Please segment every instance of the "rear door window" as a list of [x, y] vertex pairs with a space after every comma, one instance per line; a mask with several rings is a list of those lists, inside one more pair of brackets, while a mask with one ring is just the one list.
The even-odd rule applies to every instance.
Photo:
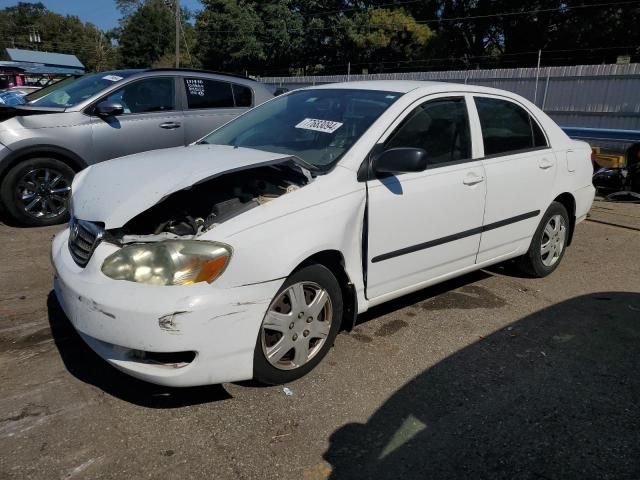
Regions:
[[530, 116], [528, 112], [518, 105], [512, 102], [495, 98], [481, 97], [476, 97], [475, 100], [480, 120], [484, 145], [485, 156], [505, 155], [535, 148], [543, 148], [548, 146], [545, 136], [537, 122]]
[[233, 108], [235, 106], [232, 85], [227, 82], [218, 81], [199, 78], [184, 78], [187, 101], [187, 105], [189, 109]]

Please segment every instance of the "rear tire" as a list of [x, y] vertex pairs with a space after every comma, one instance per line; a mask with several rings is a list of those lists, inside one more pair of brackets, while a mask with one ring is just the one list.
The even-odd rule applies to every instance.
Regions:
[[66, 222], [69, 218], [68, 205], [71, 185], [75, 172], [69, 165], [59, 160], [51, 158], [33, 158], [21, 162], [10, 169], [0, 185], [0, 198], [7, 213], [15, 223], [21, 226], [48, 226]]
[[548, 276], [558, 267], [565, 253], [571, 228], [569, 216], [565, 207], [560, 202], [553, 202], [545, 213], [532, 239], [528, 252], [517, 260], [516, 264], [523, 273], [532, 277], [539, 278]]
[[322, 265], [314, 264], [303, 268], [293, 273], [284, 283], [272, 301], [261, 325], [254, 351], [254, 379], [261, 383], [274, 385], [290, 382], [304, 376], [319, 364], [333, 344], [340, 327], [343, 311], [342, 291], [337, 279], [329, 269]]

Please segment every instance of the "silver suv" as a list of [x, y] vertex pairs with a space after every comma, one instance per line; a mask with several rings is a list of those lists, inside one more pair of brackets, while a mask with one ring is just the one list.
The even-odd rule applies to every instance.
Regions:
[[178, 69], [153, 69], [149, 70], [119, 70], [87, 75], [76, 79], [70, 78], [30, 95], [27, 104], [15, 107], [0, 107], [0, 204], [13, 221], [22, 225], [43, 226], [62, 222], [68, 218], [67, 199], [74, 174], [86, 166], [109, 159], [145, 151], [189, 144], [248, 109], [273, 97], [266, 87], [246, 77]]

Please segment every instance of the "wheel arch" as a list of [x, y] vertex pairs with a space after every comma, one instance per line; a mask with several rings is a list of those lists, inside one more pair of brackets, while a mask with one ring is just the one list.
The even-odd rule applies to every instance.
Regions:
[[318, 264], [322, 265], [331, 271], [336, 277], [342, 289], [344, 310], [341, 322], [341, 328], [347, 330], [351, 330], [355, 324], [358, 312], [356, 290], [346, 270], [345, 259], [343, 253], [337, 250], [323, 250], [309, 256], [297, 265], [291, 273], [311, 264]]
[[30, 159], [44, 156], [56, 159], [65, 163], [77, 173], [79, 171], [89, 166], [82, 158], [73, 152], [65, 148], [53, 145], [39, 145], [35, 146], [22, 148], [14, 151], [6, 157], [0, 165], [0, 181], [5, 177], [9, 170], [22, 161]]
[[556, 197], [553, 201], [559, 203], [563, 205], [566, 209], [569, 215], [570, 225], [570, 230], [567, 245], [571, 245], [575, 228], [576, 222], [576, 201], [574, 196], [571, 193], [565, 192]]

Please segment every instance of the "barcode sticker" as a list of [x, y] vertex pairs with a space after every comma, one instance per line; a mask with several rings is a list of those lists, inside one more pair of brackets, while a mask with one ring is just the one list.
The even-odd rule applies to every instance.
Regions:
[[326, 133], [333, 133], [343, 125], [343, 123], [327, 120], [318, 119], [306, 118], [294, 127], [297, 128], [316, 131]]

